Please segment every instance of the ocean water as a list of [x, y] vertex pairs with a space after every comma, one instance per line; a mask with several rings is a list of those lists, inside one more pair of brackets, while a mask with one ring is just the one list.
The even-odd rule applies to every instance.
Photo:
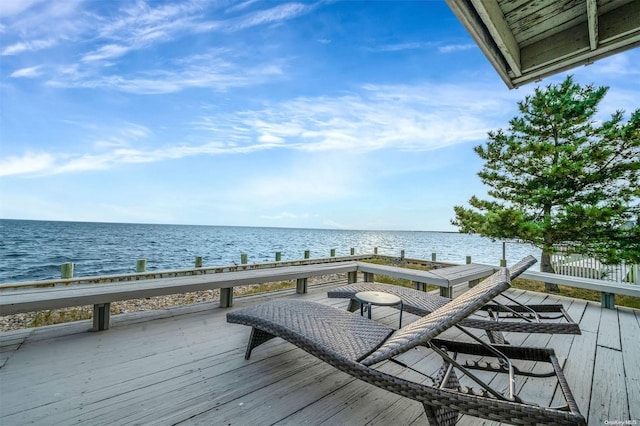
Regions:
[[[467, 255], [475, 262], [498, 265], [502, 255], [503, 243], [475, 235], [441, 232], [340, 230], [250, 227], [105, 223], [14, 220], [0, 219], [0, 283], [60, 278], [60, 268], [63, 263], [74, 262], [74, 276], [92, 276], [135, 272], [137, 259], [147, 259], [147, 271], [193, 268], [196, 256], [203, 256], [203, 266], [221, 266], [240, 262], [241, 254], [247, 254], [249, 264], [275, 260], [275, 252], [281, 252], [282, 260], [303, 259], [305, 250], [309, 250], [311, 258], [328, 257], [334, 248], [337, 256], [349, 255], [352, 247], [356, 254], [371, 254], [376, 246], [379, 254], [398, 256], [403, 249], [407, 258], [431, 259], [431, 253], [437, 253], [437, 260], [464, 264]], [[506, 261], [511, 264], [530, 253], [539, 258], [540, 250], [528, 244], [506, 242]]]

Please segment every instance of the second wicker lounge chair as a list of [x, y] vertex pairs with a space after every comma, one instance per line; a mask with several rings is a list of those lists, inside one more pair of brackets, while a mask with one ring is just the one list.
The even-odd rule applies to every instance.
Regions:
[[[491, 343], [505, 343], [504, 332], [561, 334], [581, 334], [578, 324], [574, 322], [561, 304], [546, 304], [524, 305], [503, 295], [502, 297], [508, 300], [504, 305], [495, 300], [483, 306], [471, 317], [464, 319], [461, 325], [472, 328], [485, 330]], [[404, 311], [420, 316], [424, 316], [449, 303], [451, 299], [427, 292], [396, 285], [371, 282], [359, 282], [330, 290], [327, 294], [329, 298], [350, 298], [348, 310], [353, 312], [360, 308], [360, 304], [355, 300], [355, 293], [366, 291], [374, 291], [383, 292], [395, 295], [402, 299]], [[510, 280], [514, 279], [536, 262], [534, 256], [528, 256], [509, 268]]]
[[[454, 425], [459, 414], [518, 424], [583, 425], [585, 421], [578, 408], [553, 350], [486, 344], [460, 326], [463, 320], [509, 287], [509, 271], [504, 268], [452, 301], [403, 328], [396, 330], [353, 313], [318, 303], [299, 300], [276, 300], [248, 307], [227, 314], [227, 322], [252, 326], [245, 358], [249, 358], [254, 348], [275, 337], [281, 337], [338, 369], [375, 386], [422, 403], [430, 425]], [[428, 347], [442, 357], [443, 363], [437, 375], [428, 383], [419, 383], [381, 371], [386, 361], [398, 362], [395, 357], [417, 346]], [[545, 407], [523, 401], [515, 392], [515, 377], [519, 374], [534, 377], [556, 377], [560, 393], [564, 396], [565, 406], [558, 408]], [[510, 380], [506, 391], [495, 389], [474, 374], [473, 369], [507, 374]], [[552, 371], [541, 375], [519, 371], [511, 360], [525, 360], [549, 364]], [[453, 327], [457, 327], [478, 343], [439, 340], [436, 336]], [[457, 360], [457, 353], [483, 357], [484, 362], [461, 365]], [[464, 387], [459, 382], [464, 378], [480, 389]], [[498, 359], [496, 366], [485, 361], [490, 358]]]

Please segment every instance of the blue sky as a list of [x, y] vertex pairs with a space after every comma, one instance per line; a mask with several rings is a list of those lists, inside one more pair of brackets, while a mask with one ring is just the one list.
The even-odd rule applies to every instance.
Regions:
[[[452, 231], [453, 205], [465, 204], [472, 195], [487, 194], [476, 174], [483, 165], [471, 148], [484, 142], [488, 131], [507, 127], [508, 120], [517, 114], [517, 102], [533, 91], [534, 83], [509, 91], [444, 1], [378, 2], [193, 1], [3, 0], [0, 4], [0, 209], [1, 218], [253, 226]], [[640, 53], [637, 49], [570, 71], [579, 83], [611, 86], [598, 114], [603, 119], [618, 109], [636, 110], [640, 96]], [[561, 81], [565, 74], [543, 79], [542, 85]]]

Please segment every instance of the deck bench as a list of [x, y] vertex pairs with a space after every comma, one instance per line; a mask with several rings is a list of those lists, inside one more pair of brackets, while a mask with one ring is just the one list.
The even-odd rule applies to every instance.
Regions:
[[604, 308], [614, 309], [615, 305], [615, 294], [636, 297], [640, 297], [640, 285], [601, 280], [589, 278], [575, 277], [567, 275], [556, 274], [533, 271], [526, 271], [520, 277], [537, 281], [557, 284], [571, 287], [597, 291], [601, 293], [601, 303]]
[[231, 307], [233, 303], [233, 287], [237, 286], [282, 281], [296, 280], [296, 292], [307, 293], [307, 281], [308, 277], [346, 273], [349, 277], [349, 282], [356, 282], [358, 272], [363, 272], [366, 280], [374, 280], [374, 274], [378, 274], [407, 279], [416, 283], [416, 288], [429, 284], [440, 286], [442, 294], [450, 298], [452, 286], [459, 283], [490, 275], [493, 271], [492, 267], [472, 264], [456, 266], [427, 271], [353, 261], [336, 262], [221, 272], [212, 274], [194, 275], [165, 278], [145, 279], [137, 281], [79, 284], [60, 285], [61, 280], [51, 282], [51, 286], [46, 282], [34, 283], [33, 287], [22, 285], [15, 288], [0, 287], [0, 315], [5, 315], [86, 305], [93, 305], [93, 331], [108, 330], [110, 320], [109, 311], [111, 302], [215, 289], [220, 289], [220, 307]]
[[212, 274], [143, 280], [131, 282], [114, 282], [102, 284], [79, 284], [66, 286], [44, 287], [22, 287], [15, 289], [3, 289], [0, 293], [0, 315], [5, 315], [86, 305], [93, 305], [93, 331], [107, 330], [109, 326], [109, 310], [111, 302], [214, 289], [220, 289], [220, 307], [228, 307], [232, 306], [232, 293], [235, 286], [281, 281], [296, 280], [298, 293], [306, 293], [306, 282], [308, 277], [332, 274], [348, 273], [357, 270], [357, 262], [337, 262], [330, 263], [248, 270]]

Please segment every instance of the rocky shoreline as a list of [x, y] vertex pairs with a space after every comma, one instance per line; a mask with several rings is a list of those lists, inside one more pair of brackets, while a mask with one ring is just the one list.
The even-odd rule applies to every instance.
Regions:
[[[0, 332], [81, 320], [92, 319], [93, 306], [88, 305], [70, 308], [58, 309], [47, 311], [23, 313], [5, 316], [0, 316]], [[220, 296], [219, 289], [210, 290], [179, 294], [115, 302], [111, 303], [110, 315], [115, 315], [134, 312], [163, 309], [171, 307], [196, 303], [218, 301]], [[338, 280], [344, 277], [333, 276], [309, 277], [309, 284], [315, 284]], [[283, 286], [282, 283], [264, 284], [259, 287], [261, 291], [267, 291], [275, 289], [295, 288], [295, 281], [289, 286]], [[256, 286], [252, 285], [234, 287], [234, 295], [241, 295], [256, 292]]]

